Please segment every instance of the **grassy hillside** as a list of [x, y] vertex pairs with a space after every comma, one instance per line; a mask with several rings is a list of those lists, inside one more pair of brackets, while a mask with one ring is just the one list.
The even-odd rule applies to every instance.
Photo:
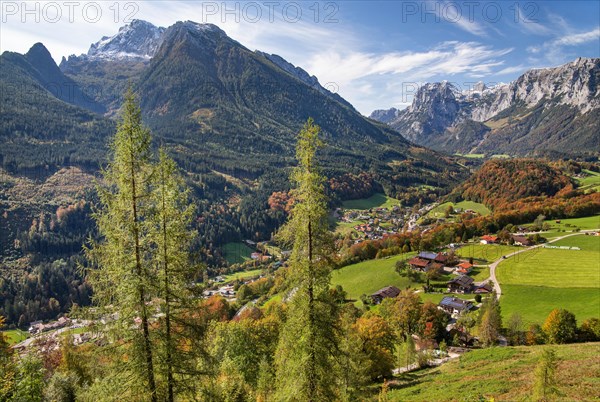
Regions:
[[599, 254], [600, 250], [600, 237], [580, 235], [570, 237], [551, 244], [551, 246], [561, 246], [580, 247], [582, 250], [570, 250], [538, 248], [517, 255], [500, 264], [498, 270], [498, 277], [501, 283], [506, 284], [531, 285], [555, 287], [600, 288], [600, 278], [598, 274], [600, 266]]
[[401, 289], [411, 284], [410, 280], [404, 277], [400, 277], [395, 271], [395, 265], [396, 261], [407, 258], [407, 255], [399, 255], [386, 259], [379, 259], [366, 261], [344, 267], [332, 273], [332, 285], [342, 285], [344, 289], [348, 294], [348, 298], [358, 300], [361, 294], [370, 294], [386, 286], [393, 285]]
[[462, 208], [464, 212], [464, 210], [470, 209], [484, 216], [490, 215], [491, 211], [483, 204], [471, 201], [463, 201], [456, 203], [448, 202], [441, 204], [435, 208], [430, 211], [428, 215], [435, 217], [443, 217], [449, 205], [451, 205], [455, 208]]
[[353, 209], [362, 210], [381, 207], [386, 208], [391, 208], [396, 205], [400, 205], [400, 201], [387, 196], [381, 193], [377, 193], [368, 198], [344, 201], [343, 204], [343, 208], [348, 209]]
[[503, 292], [501, 303], [503, 315], [507, 317], [514, 312], [519, 312], [526, 322], [542, 322], [553, 308], [565, 308], [573, 312], [579, 321], [591, 317], [600, 317], [600, 278], [598, 274], [600, 267], [598, 256], [600, 252], [600, 237], [580, 235], [567, 238], [552, 244], [554, 246], [580, 247], [582, 250], [536, 249], [516, 255], [498, 266], [497, 273]]
[[478, 243], [476, 244], [469, 244], [457, 250], [456, 254], [463, 258], [473, 258], [475, 264], [481, 264], [494, 262], [504, 255], [509, 254], [520, 249], [519, 247], [513, 246], [494, 244], [487, 245]]
[[576, 181], [580, 189], [584, 190], [587, 192], [592, 191], [590, 190], [600, 191], [600, 173], [599, 173], [584, 169], [583, 172], [588, 176], [581, 178], [577, 178]]
[[245, 244], [240, 242], [231, 242], [233, 243], [228, 243], [223, 246], [223, 250], [225, 259], [231, 264], [242, 263], [250, 259], [250, 255], [254, 251]]
[[583, 217], [581, 218], [563, 219], [558, 223], [554, 220], [550, 220], [544, 221], [551, 225], [552, 230], [557, 230], [572, 231], [577, 228], [582, 230], [599, 229], [600, 227], [600, 215], [595, 215], [593, 216]]
[[225, 283], [240, 279], [245, 279], [259, 276], [263, 271], [262, 269], [254, 269], [256, 270], [242, 271], [227, 275], [224, 277]]
[[[483, 349], [470, 352], [458, 359], [436, 368], [400, 375], [396, 383], [392, 384], [388, 393], [388, 401], [477, 401], [485, 400], [508, 401], [530, 401], [535, 368], [544, 346]], [[566, 401], [584, 401], [597, 400], [600, 381], [598, 377], [600, 370], [600, 343], [589, 343], [555, 346], [559, 360], [556, 376], [557, 386], [562, 396], [551, 400]]]

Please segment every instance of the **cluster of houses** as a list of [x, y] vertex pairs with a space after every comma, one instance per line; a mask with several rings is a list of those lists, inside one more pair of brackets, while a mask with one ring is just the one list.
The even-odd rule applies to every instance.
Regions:
[[67, 327], [71, 324], [71, 320], [66, 317], [61, 317], [56, 321], [45, 324], [41, 321], [31, 322], [28, 331], [32, 335], [36, 335], [45, 332], [59, 329]]
[[[511, 235], [513, 241], [512, 243], [517, 246], [522, 246], [529, 247], [535, 245], [534, 241], [528, 237], [524, 235], [516, 234]], [[501, 242], [498, 236], [492, 235], [485, 235], [480, 238], [480, 244], [498, 244]]]
[[469, 275], [473, 268], [473, 264], [467, 261], [460, 261], [449, 254], [445, 253], [435, 253], [427, 251], [423, 251], [413, 258], [408, 261], [410, 268], [422, 272], [427, 272], [430, 270], [442, 270], [446, 273], [454, 273], [456, 277], [447, 282], [447, 291], [450, 293], [459, 293], [464, 294], [471, 293], [484, 294], [489, 293], [493, 290], [489, 284], [475, 285], [474, 280]]
[[[364, 240], [375, 240], [380, 239], [387, 235], [395, 233], [404, 225], [407, 211], [399, 206], [395, 206], [390, 209], [382, 207], [374, 208], [362, 211], [354, 210], [336, 210], [336, 216], [338, 216], [340, 221], [349, 223], [359, 221], [363, 221], [352, 227], [358, 233], [361, 238], [355, 241], [357, 242]], [[385, 227], [381, 226], [385, 223]]]

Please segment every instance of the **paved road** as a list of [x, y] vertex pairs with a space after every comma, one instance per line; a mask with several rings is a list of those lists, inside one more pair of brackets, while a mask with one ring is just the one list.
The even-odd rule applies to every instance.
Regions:
[[498, 298], [499, 299], [502, 293], [501, 288], [498, 281], [496, 277], [496, 269], [499, 264], [509, 258], [521, 253], [537, 248], [541, 247], [546, 244], [550, 244], [568, 237], [579, 235], [582, 235], [586, 232], [596, 232], [600, 229], [595, 229], [593, 230], [587, 230], [579, 232], [573, 233], [556, 238], [546, 243], [541, 244], [525, 248], [506, 255], [500, 258], [494, 262], [490, 265], [490, 276], [484, 283], [489, 281], [493, 281], [494, 288]]

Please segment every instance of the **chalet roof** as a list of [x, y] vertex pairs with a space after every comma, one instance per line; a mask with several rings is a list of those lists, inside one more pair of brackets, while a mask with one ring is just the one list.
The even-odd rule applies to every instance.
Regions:
[[489, 293], [492, 291], [493, 287], [490, 283], [486, 283], [476, 287], [475, 293]]
[[372, 294], [372, 297], [377, 296], [383, 298], [393, 298], [397, 297], [400, 293], [400, 291], [397, 287], [393, 286], [388, 286], [383, 288]]
[[429, 269], [438, 270], [442, 268], [443, 268], [444, 264], [439, 263], [435, 262], [430, 264]]
[[468, 262], [462, 262], [457, 266], [460, 268], [466, 269], [467, 270], [473, 267], [473, 264], [472, 264]]
[[523, 244], [527, 244], [532, 243], [532, 242], [528, 237], [516, 235], [513, 235], [513, 238], [515, 242], [518, 242]]
[[459, 311], [466, 310], [470, 309], [472, 307], [472, 303], [469, 301], [464, 300], [456, 297], [446, 296], [441, 301], [439, 305], [444, 307], [448, 307], [459, 310]]
[[436, 256], [435, 261], [441, 263], [445, 263], [449, 260], [449, 256], [445, 254], [442, 253], [438, 253]]
[[481, 240], [490, 241], [494, 242], [497, 241], [498, 237], [498, 236], [489, 235], [485, 235], [481, 237]]
[[436, 258], [437, 254], [432, 252], [424, 251], [422, 252], [420, 252], [417, 257], [429, 260], [433, 260]]
[[455, 278], [448, 282], [448, 284], [455, 284], [461, 286], [467, 286], [471, 285], [474, 281], [473, 278], [470, 277], [466, 275], [459, 275], [459, 276]]
[[418, 257], [414, 257], [408, 261], [408, 264], [419, 267], [425, 267], [431, 262], [429, 261]]

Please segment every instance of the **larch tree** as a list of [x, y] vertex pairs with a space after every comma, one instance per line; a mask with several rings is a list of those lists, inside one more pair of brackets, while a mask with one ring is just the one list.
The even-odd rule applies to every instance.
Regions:
[[497, 343], [502, 325], [500, 305], [495, 292], [492, 293], [482, 304], [482, 306], [479, 312], [478, 320], [479, 324], [479, 341], [485, 346], [490, 346]]
[[[152, 216], [154, 223], [152, 242], [154, 246], [154, 259], [157, 276], [155, 295], [161, 300], [165, 323], [158, 328], [162, 347], [160, 351], [160, 366], [163, 376], [166, 380], [166, 400], [170, 402], [174, 400], [176, 382], [175, 371], [180, 377], [192, 371], [190, 365], [193, 360], [193, 355], [190, 351], [177, 346], [195, 338], [193, 332], [187, 330], [193, 328], [192, 321], [186, 315], [192, 308], [189, 303], [194, 299], [189, 285], [193, 283], [196, 270], [191, 260], [189, 250], [195, 233], [191, 229], [195, 205], [191, 202], [189, 191], [173, 160], [166, 153], [162, 147], [159, 151], [159, 160], [154, 170], [153, 187], [151, 194], [151, 202], [154, 209]], [[187, 340], [182, 339], [189, 335]]]
[[560, 394], [556, 385], [555, 372], [558, 365], [558, 359], [555, 350], [548, 348], [544, 348], [534, 372], [535, 380], [533, 390], [533, 400], [536, 401], [545, 402], [554, 399], [554, 395]]
[[291, 296], [288, 305], [286, 321], [283, 326], [275, 356], [276, 372], [276, 401], [309, 401], [314, 402], [336, 400], [338, 376], [336, 372], [335, 356], [338, 349], [338, 308], [329, 295], [331, 264], [330, 257], [333, 253], [333, 243], [328, 227], [327, 217], [328, 211], [325, 193], [325, 180], [318, 167], [316, 151], [324, 145], [318, 137], [320, 129], [310, 118], [299, 134], [296, 154], [299, 164], [292, 172], [291, 180], [295, 185], [292, 195], [296, 202], [292, 209], [289, 220], [280, 231], [280, 239], [293, 246], [290, 262], [289, 284]]
[[150, 193], [153, 169], [151, 162], [151, 138], [149, 130], [143, 126], [140, 109], [130, 88], [126, 95], [120, 121], [111, 145], [111, 160], [103, 173], [104, 185], [98, 187], [101, 205], [94, 215], [101, 239], [84, 250], [92, 266], [88, 271], [88, 277], [94, 289], [94, 302], [103, 315], [112, 317], [111, 333], [117, 344], [125, 348], [114, 373], [122, 380], [121, 397], [147, 395], [147, 400], [158, 401], [152, 341], [149, 322], [151, 315], [148, 304], [152, 296], [152, 284], [156, 277], [151, 254], [152, 210]]

